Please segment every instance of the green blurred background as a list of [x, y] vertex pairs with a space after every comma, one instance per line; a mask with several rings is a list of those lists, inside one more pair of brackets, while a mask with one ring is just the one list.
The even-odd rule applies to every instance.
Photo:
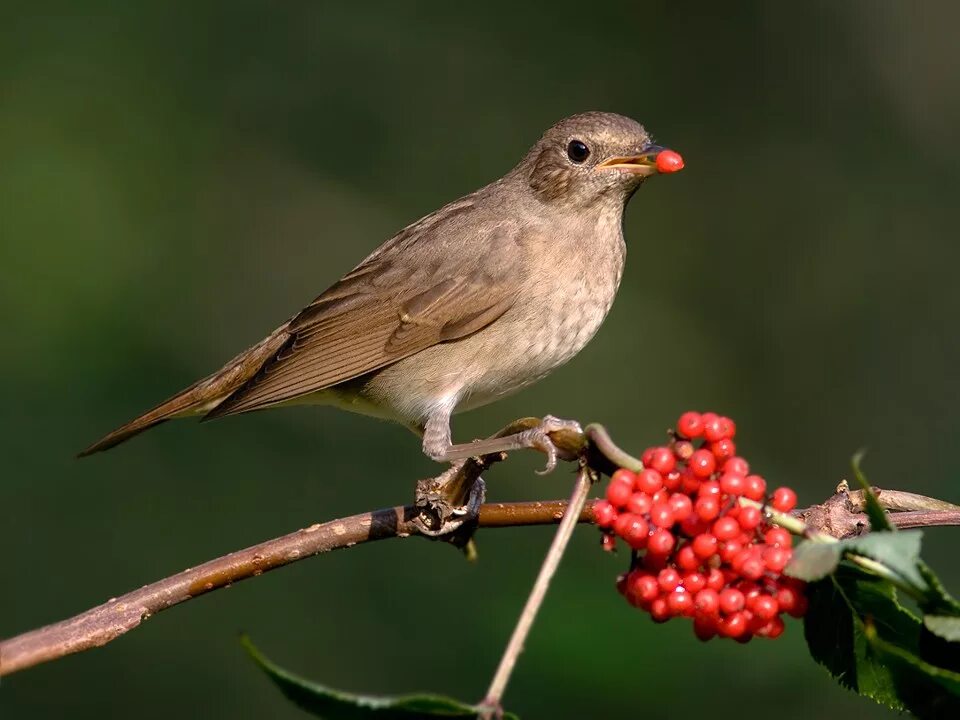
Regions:
[[[403, 225], [506, 172], [549, 124], [574, 112], [600, 108], [634, 116], [687, 159], [684, 173], [646, 184], [626, 213], [629, 263], [619, 298], [600, 334], [578, 358], [529, 391], [457, 419], [456, 438], [483, 436], [516, 416], [550, 414], [605, 422], [621, 442], [639, 453], [684, 409], [718, 409], [739, 421], [741, 448], [768, 478], [797, 487], [803, 504], [822, 500], [847, 473], [852, 452], [866, 446], [871, 481], [960, 501], [957, 455], [957, 291], [960, 92], [959, 4], [949, 2], [657, 3], [278, 3], [242, 2], [6, 3], [0, 13], [0, 313], [5, 333], [0, 363], [0, 532], [4, 546], [0, 637], [51, 622], [214, 556], [321, 520], [410, 500], [414, 480], [438, 471], [403, 428], [327, 409], [293, 409], [204, 424], [169, 424], [106, 455], [75, 462], [75, 451], [258, 340]], [[415, 540], [380, 543], [303, 562], [166, 612], [109, 646], [12, 676], [0, 685], [0, 716], [7, 718], [301, 717], [251, 664], [236, 640], [244, 629], [276, 662], [345, 690], [392, 693], [425, 688], [472, 700], [482, 696], [551, 535], [551, 529], [504, 529], [480, 534], [480, 563], [471, 566], [449, 547]], [[797, 623], [777, 642], [698, 644], [686, 623], [655, 626], [615, 595], [612, 582], [625, 560], [600, 553], [595, 533], [585, 528], [576, 537], [508, 691], [507, 706], [528, 719], [643, 716], [886, 718], [891, 714], [842, 690], [807, 656]], [[565, 497], [570, 474], [533, 475], [543, 458], [520, 455], [488, 474], [490, 496], [496, 500]], [[960, 591], [956, 529], [929, 531], [924, 552], [954, 591]]]

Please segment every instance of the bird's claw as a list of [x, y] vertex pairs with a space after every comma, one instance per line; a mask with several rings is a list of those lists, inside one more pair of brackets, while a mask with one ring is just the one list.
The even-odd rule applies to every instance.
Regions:
[[523, 431], [520, 435], [521, 442], [526, 446], [543, 452], [547, 457], [545, 468], [536, 472], [541, 475], [547, 475], [556, 468], [558, 456], [557, 447], [550, 437], [550, 433], [563, 430], [567, 430], [578, 433], [582, 433], [582, 428], [578, 422], [571, 420], [564, 420], [547, 414], [536, 427]]
[[451, 505], [444, 491], [445, 487], [442, 481], [447, 476], [459, 472], [460, 468], [455, 466], [441, 476], [441, 482], [428, 488], [418, 488], [416, 504], [419, 510], [417, 521], [418, 529], [421, 534], [433, 538], [443, 537], [458, 545], [470, 538], [479, 516], [479, 510], [485, 499], [485, 484], [479, 476], [472, 481], [465, 503], [457, 506]]

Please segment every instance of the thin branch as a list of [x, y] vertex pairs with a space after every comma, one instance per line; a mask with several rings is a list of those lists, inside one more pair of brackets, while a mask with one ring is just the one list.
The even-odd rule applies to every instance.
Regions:
[[[378, 510], [320, 524], [226, 555], [151, 584], [60, 622], [0, 641], [0, 677], [74, 653], [104, 645], [140, 625], [142, 621], [163, 610], [208, 592], [318, 554], [370, 541], [418, 534], [418, 508], [410, 505]], [[565, 500], [520, 503], [494, 503], [481, 506], [478, 526], [494, 528], [559, 523], [567, 505]], [[864, 532], [869, 526], [866, 516], [855, 509], [857, 502], [849, 503], [843, 494], [835, 494], [824, 503], [798, 512], [808, 526], [838, 538]], [[888, 514], [897, 527], [910, 528], [960, 524], [960, 510], [915, 510]], [[592, 522], [592, 502], [578, 516], [580, 522]]]
[[481, 714], [482, 718], [502, 714], [501, 701], [514, 667], [521, 652], [556, 571], [579, 520], [579, 516], [585, 505], [592, 482], [590, 470], [585, 466], [581, 466], [568, 506], [573, 511], [562, 520], [544, 560], [537, 578], [496, 671], [486, 696], [481, 706], [484, 710]]
[[[0, 642], [0, 677], [74, 653], [104, 645], [135, 628], [154, 614], [203, 594], [312, 556], [366, 542], [418, 534], [417, 509], [410, 505], [374, 511], [311, 526], [204, 563], [116, 598], [67, 620], [43, 627]], [[500, 527], [557, 524], [566, 508], [566, 501], [498, 503], [481, 506], [478, 523], [480, 527]], [[580, 513], [579, 521], [590, 521], [593, 513], [588, 509]]]

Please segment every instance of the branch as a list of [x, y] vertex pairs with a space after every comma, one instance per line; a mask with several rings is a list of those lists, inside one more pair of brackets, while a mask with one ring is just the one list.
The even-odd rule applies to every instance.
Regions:
[[482, 705], [481, 717], [488, 718], [502, 715], [501, 701], [514, 667], [521, 652], [544, 599], [551, 581], [558, 567], [585, 505], [594, 477], [590, 470], [584, 465], [580, 469], [568, 506], [578, 516], [570, 515], [562, 520], [544, 561], [534, 585], [509, 641]]
[[[200, 595], [308, 557], [370, 541], [421, 534], [423, 507], [408, 505], [378, 510], [320, 524], [229, 554], [151, 584], [65, 620], [0, 641], [0, 677], [77, 652], [102, 646], [131, 630], [156, 613]], [[824, 503], [796, 512], [810, 528], [840, 538], [864, 532], [870, 526], [863, 512], [862, 492], [849, 492], [843, 486]], [[960, 506], [904, 492], [887, 490], [878, 492], [880, 503], [885, 506], [894, 525], [905, 528], [960, 524]], [[550, 435], [559, 449], [569, 456], [584, 456], [589, 467], [609, 475], [617, 466], [635, 467], [640, 463], [615, 445], [601, 425], [588, 425], [583, 434], [564, 432]], [[517, 503], [494, 503], [481, 505], [476, 526], [492, 528], [559, 523], [568, 504], [564, 500]], [[466, 477], [500, 459], [500, 455], [471, 461], [463, 469]], [[578, 522], [592, 522], [592, 504], [587, 504], [579, 514]], [[537, 419], [525, 419], [515, 424], [535, 423]]]
[[[211, 591], [309, 557], [366, 542], [419, 534], [416, 507], [409, 505], [383, 509], [319, 524], [229, 554], [148, 585], [63, 621], [34, 630], [0, 642], [0, 677], [71, 654], [104, 645], [133, 629], [156, 613]], [[565, 500], [543, 502], [495, 503], [480, 506], [479, 527], [504, 527], [555, 524], [559, 522], [567, 505]], [[592, 522], [592, 508], [587, 507], [580, 513], [579, 522]]]

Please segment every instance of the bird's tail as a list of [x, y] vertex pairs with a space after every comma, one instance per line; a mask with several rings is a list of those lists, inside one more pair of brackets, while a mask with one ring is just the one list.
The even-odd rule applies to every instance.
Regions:
[[166, 400], [147, 412], [111, 432], [79, 453], [77, 457], [83, 457], [109, 449], [151, 428], [171, 419], [205, 414], [221, 403], [256, 373], [267, 359], [278, 352], [289, 336], [284, 325], [256, 345], [234, 358], [219, 370]]

